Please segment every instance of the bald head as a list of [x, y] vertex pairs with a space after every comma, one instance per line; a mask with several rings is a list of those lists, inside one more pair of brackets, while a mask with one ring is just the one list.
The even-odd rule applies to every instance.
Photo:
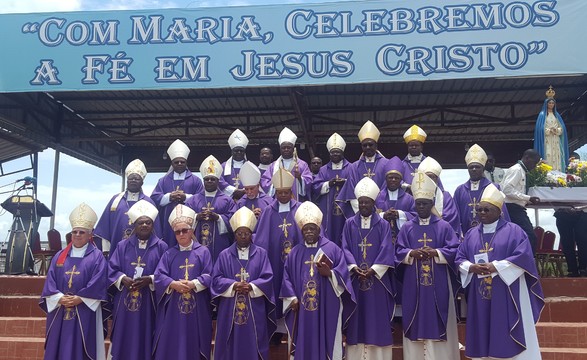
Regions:
[[540, 155], [536, 150], [532, 149], [527, 149], [523, 154], [521, 161], [529, 171], [533, 170], [537, 165], [541, 159]]

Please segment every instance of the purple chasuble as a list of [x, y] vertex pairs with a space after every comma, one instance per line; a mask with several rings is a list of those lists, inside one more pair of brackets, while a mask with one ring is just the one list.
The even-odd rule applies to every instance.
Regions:
[[[479, 278], [473, 273], [471, 281], [466, 287], [467, 301], [467, 319], [466, 336], [467, 342], [465, 351], [466, 357], [482, 357], [511, 358], [521, 353], [526, 348], [523, 323], [520, 311], [520, 278], [517, 279], [508, 287], [499, 276]], [[515, 224], [500, 219], [495, 233], [482, 234], [482, 224], [470, 229], [467, 233], [463, 242], [460, 246], [455, 261], [457, 266], [466, 261], [475, 263], [474, 256], [483, 252], [487, 249], [488, 262], [506, 260], [523, 270], [532, 309], [534, 323], [538, 322], [539, 317], [544, 305], [544, 298], [529, 240], [523, 230]]]
[[[234, 163], [231, 156], [228, 161], [221, 163], [222, 170], [222, 174], [219, 180], [218, 188], [223, 191], [229, 186], [233, 186], [237, 189], [245, 189], [241, 182], [239, 176], [240, 168], [234, 168]], [[231, 163], [231, 171], [229, 174], [225, 174], [225, 167], [229, 160]], [[246, 157], [242, 164], [247, 161]]]
[[142, 276], [148, 276], [154, 274], [161, 256], [167, 249], [166, 243], [153, 234], [148, 240], [146, 249], [140, 249], [138, 237], [134, 233], [129, 239], [121, 241], [114, 252], [110, 254], [108, 277], [110, 288], [114, 293], [113, 304], [113, 315], [111, 341], [111, 348], [112, 359], [141, 360], [150, 358], [153, 346], [152, 342], [155, 330], [156, 308], [155, 294], [148, 285], [140, 290], [130, 292], [124, 285], [121, 291], [114, 285], [123, 274], [133, 279], [136, 267], [143, 267]]
[[346, 261], [349, 266], [353, 264], [366, 271], [375, 264], [389, 267], [386, 272], [379, 280], [375, 275], [367, 279], [361, 279], [355, 272], [351, 272], [351, 278], [357, 304], [356, 310], [350, 318], [346, 335], [346, 342], [350, 345], [363, 344], [379, 346], [388, 346], [393, 344], [392, 333], [392, 322], [395, 310], [394, 291], [392, 281], [395, 264], [395, 249], [392, 239], [391, 229], [388, 223], [379, 217], [378, 213], [373, 213], [369, 229], [361, 229], [361, 215], [357, 214], [346, 221], [342, 236], [342, 244]]
[[450, 224], [450, 225], [458, 236], [460, 239], [461, 229], [461, 223], [459, 215], [459, 210], [454, 200], [448, 191], [441, 190], [443, 191], [443, 202], [442, 219]]
[[[49, 359], [69, 360], [96, 359], [97, 347], [105, 344], [96, 344], [96, 323], [104, 319], [97, 319], [97, 314], [83, 302], [76, 306], [68, 309], [59, 304], [54, 310], [47, 314], [45, 347], [44, 358]], [[63, 251], [70, 250], [67, 248], [59, 251], [52, 259], [43, 289], [39, 305], [46, 313], [47, 309], [46, 298], [59, 293], [67, 295], [73, 295], [105, 302], [107, 298], [107, 263], [103, 254], [90, 242], [82, 258], [75, 258], [68, 255], [63, 265], [57, 266], [57, 261]]]
[[411, 184], [413, 179], [413, 175], [416, 171], [418, 169], [419, 165], [426, 157], [425, 155], [422, 155], [421, 161], [416, 163], [410, 161], [408, 156], [405, 157], [402, 161], [402, 165], [403, 171], [402, 169], [403, 177], [403, 182], [407, 184]]
[[236, 205], [232, 199], [217, 189], [215, 197], [208, 197], [203, 194], [197, 194], [193, 196], [187, 201], [185, 205], [193, 209], [197, 214], [207, 208], [219, 215], [220, 221], [224, 222], [227, 231], [221, 235], [217, 221], [197, 221], [194, 233], [199, 242], [211, 251], [213, 264], [221, 252], [232, 244], [233, 240], [233, 236], [229, 222], [230, 219], [236, 210]]
[[161, 201], [165, 194], [171, 193], [176, 190], [182, 190], [187, 194], [196, 194], [203, 193], [204, 191], [202, 180], [198, 177], [194, 175], [187, 169], [184, 180], [174, 180], [174, 171], [169, 172], [159, 180], [151, 195], [151, 199], [154, 201], [158, 208], [159, 212], [158, 218], [161, 224], [163, 235], [162, 239], [167, 243], [169, 247], [173, 247], [177, 242], [172, 229], [168, 222], [169, 217], [172, 211], [179, 203], [175, 201], [171, 202], [164, 206], [161, 206]]
[[[293, 196], [298, 202], [302, 202], [310, 198], [311, 186], [313, 179], [313, 177], [308, 165], [304, 160], [298, 158], [297, 162], [301, 178], [299, 179], [296, 178], [292, 186]], [[274, 191], [269, 190], [274, 190], [272, 186], [271, 180], [273, 176], [277, 171], [278, 167], [283, 167], [281, 155], [277, 160], [272, 163], [269, 167], [262, 175], [260, 182], [260, 184], [265, 193], [270, 194], [274, 197]], [[286, 168], [293, 176], [293, 171], [296, 161], [292, 160], [290, 168]], [[305, 195], [298, 194], [298, 187], [300, 186], [305, 190]]]
[[[477, 190], [471, 190], [471, 182], [468, 181], [458, 186], [454, 193], [454, 201], [458, 209], [461, 223], [462, 235], [466, 234], [469, 229], [476, 226], [481, 223], [476, 209], [479, 205], [482, 194], [485, 188], [493, 182], [485, 178], [481, 178], [479, 181], [479, 185]], [[511, 221], [506, 206], [502, 206], [502, 217], [507, 221]], [[494, 184], [499, 190], [500, 188], [499, 184]]]
[[[156, 328], [154, 340], [153, 359], [158, 360], [210, 359], [212, 335], [212, 315], [210, 291], [212, 266], [211, 256], [208, 248], [193, 240], [192, 251], [180, 251], [178, 245], [168, 249], [163, 255], [155, 272], [155, 282], [157, 305], [157, 313]], [[169, 288], [172, 281], [179, 280], [196, 280], [207, 289], [198, 292], [194, 289], [187, 293], [182, 294]]]
[[[428, 339], [446, 341], [449, 306], [449, 279], [456, 280], [454, 276], [454, 259], [459, 245], [459, 241], [454, 230], [447, 222], [431, 215], [429, 225], [420, 225], [418, 217], [405, 224], [399, 233], [396, 245], [396, 257], [399, 267], [403, 268], [402, 311], [402, 322], [405, 336], [412, 341]], [[412, 249], [424, 248], [424, 244], [441, 252], [448, 264], [442, 264], [436, 263], [435, 259], [414, 259], [411, 265], [402, 263]], [[453, 293], [458, 289], [453, 281]]]
[[[134, 225], [131, 223], [127, 214], [130, 207], [136, 203], [136, 201], [128, 201], [126, 190], [115, 209], [112, 209], [114, 201], [119, 197], [119, 194], [113, 196], [105, 208], [94, 230], [95, 235], [110, 242], [110, 253], [114, 252], [119, 242], [130, 237], [134, 229]], [[162, 233], [160, 220], [157, 217], [154, 221], [154, 232], [159, 237]], [[155, 202], [141, 191], [139, 195], [139, 200], [144, 200], [156, 206]]]
[[[295, 221], [294, 216], [300, 204], [294, 200], [290, 200], [290, 211], [279, 213], [279, 201], [275, 200], [262, 213], [259, 220], [254, 240], [255, 245], [259, 246], [267, 251], [269, 259], [273, 272], [274, 294], [278, 294], [281, 288], [284, 262], [294, 246], [303, 241], [302, 235]], [[276, 299], [276, 318], [283, 318], [282, 303], [280, 299]]]
[[[338, 351], [342, 352], [342, 342], [335, 345], [335, 337], [339, 326], [345, 327], [352, 313], [355, 309], [356, 303], [343, 251], [335, 244], [321, 236], [316, 247], [308, 247], [303, 243], [296, 245], [292, 250], [285, 263], [283, 282], [280, 294], [280, 298], [296, 297], [299, 302], [299, 309], [297, 313], [289, 308], [286, 314], [286, 326], [291, 337], [294, 359], [305, 360], [318, 360], [331, 359], [336, 345], [341, 347]], [[339, 298], [336, 294], [329, 279], [320, 275], [315, 264], [311, 261], [320, 248], [333, 264], [331, 271], [344, 291]], [[339, 324], [339, 316], [342, 305], [342, 322]]]
[[[378, 212], [384, 212], [390, 209], [399, 210], [404, 212], [408, 221], [412, 220], [413, 218], [417, 216], [414, 210], [415, 208], [415, 203], [413, 197], [400, 188], [397, 190], [398, 192], [397, 200], [389, 200], [389, 195], [387, 187], [379, 192], [375, 202], [375, 206]], [[391, 225], [394, 238], [396, 238], [399, 231], [396, 221]]]
[[[252, 244], [249, 248], [249, 258], [241, 261], [238, 256], [236, 244], [234, 244], [222, 252], [214, 266], [211, 291], [213, 298], [218, 304], [218, 312], [215, 342], [215, 359], [220, 360], [240, 359], [247, 360], [269, 359], [269, 340], [276, 328], [275, 309], [275, 299], [273, 289], [273, 276], [266, 250]], [[264, 294], [259, 297], [251, 297], [250, 293], [246, 295], [232, 291], [231, 297], [220, 296], [236, 282], [241, 281], [241, 268], [246, 272], [247, 282], [256, 286]]]
[[341, 189], [339, 194], [337, 200], [341, 202], [347, 202], [355, 199], [354, 190], [357, 183], [364, 177], [370, 177], [382, 190], [386, 185], [386, 175], [385, 171], [386, 165], [388, 159], [384, 157], [379, 153], [375, 153], [375, 161], [371, 163], [367, 163], [363, 154], [358, 160], [351, 164], [348, 172], [348, 176], [347, 180]]
[[[254, 199], [250, 199], [245, 195], [240, 199], [236, 203], [236, 211], [242, 207], [246, 207], [252, 210], [259, 208], [261, 209], [261, 214], [274, 200], [273, 198], [265, 194], [266, 193], [259, 192], [258, 196]], [[260, 214], [259, 217], [260, 219]], [[256, 227], [255, 230], [256, 232]]]
[[329, 162], [325, 165], [321, 167], [312, 185], [312, 193], [316, 203], [324, 215], [321, 228], [327, 238], [339, 246], [341, 245], [342, 230], [346, 220], [346, 216], [336, 200], [342, 187], [338, 187], [330, 188], [327, 194], [320, 195], [323, 184], [337, 177], [344, 179], [348, 179], [348, 174], [351, 164], [345, 159], [343, 159], [342, 169], [332, 169], [332, 162]]

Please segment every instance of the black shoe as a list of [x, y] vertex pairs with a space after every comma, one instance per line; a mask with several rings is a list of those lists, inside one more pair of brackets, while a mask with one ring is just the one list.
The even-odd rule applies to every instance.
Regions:
[[576, 278], [576, 277], [580, 277], [581, 275], [580, 276], [579, 272], [572, 272], [574, 273], [569, 273], [565, 276], [567, 277]]

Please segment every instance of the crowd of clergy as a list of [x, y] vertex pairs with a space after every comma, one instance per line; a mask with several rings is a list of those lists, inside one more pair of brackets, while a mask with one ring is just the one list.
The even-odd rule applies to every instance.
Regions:
[[[127, 189], [110, 199], [100, 218], [87, 204], [80, 204], [70, 215], [72, 242], [52, 259], [40, 304], [47, 313], [45, 359], [180, 359], [269, 359], [270, 347], [283, 341], [289, 358], [304, 360], [349, 359], [392, 359], [393, 345], [402, 345], [404, 359], [460, 360], [461, 356], [456, 323], [466, 321], [465, 356], [475, 359], [541, 359], [535, 328], [544, 303], [533, 255], [533, 244], [518, 209], [538, 200], [525, 194], [525, 174], [539, 163], [537, 153], [528, 149], [518, 163], [501, 173], [488, 162], [488, 154], [478, 145], [471, 146], [464, 159], [469, 175], [452, 195], [442, 187], [441, 166], [433, 157], [422, 154], [427, 133], [415, 124], [404, 133], [408, 156], [385, 158], [377, 149], [380, 131], [368, 120], [358, 134], [363, 154], [353, 163], [344, 158], [345, 140], [335, 132], [326, 143], [331, 159], [314, 174], [307, 163], [296, 155], [297, 136], [287, 127], [279, 135], [280, 156], [272, 162], [269, 148], [261, 151], [262, 164], [255, 165], [246, 158], [247, 136], [238, 129], [227, 139], [233, 155], [222, 164], [211, 155], [200, 166], [201, 179], [186, 167], [190, 148], [179, 139], [168, 148], [171, 170], [159, 180], [150, 197], [141, 190], [147, 171], [141, 159], [133, 160], [126, 169]], [[403, 332], [402, 344], [393, 344], [393, 330]], [[110, 345], [106, 350], [107, 320], [111, 319]]]

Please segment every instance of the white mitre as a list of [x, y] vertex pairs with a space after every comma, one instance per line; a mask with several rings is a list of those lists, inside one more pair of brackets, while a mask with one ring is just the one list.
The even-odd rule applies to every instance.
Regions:
[[380, 136], [380, 132], [373, 122], [367, 120], [361, 128], [358, 134], [358, 137], [361, 142], [366, 139], [371, 139], [377, 142], [378, 141]]
[[170, 160], [172, 161], [177, 158], [181, 157], [182, 158], [187, 159], [190, 153], [190, 150], [188, 146], [182, 141], [178, 139], [176, 139], [169, 147], [167, 151]]
[[232, 230], [235, 231], [239, 228], [242, 227], [248, 228], [249, 230], [254, 231], [257, 223], [257, 219], [253, 211], [246, 207], [242, 207], [236, 211], [229, 220]]
[[295, 145], [295, 144], [297, 140], [297, 135], [287, 127], [284, 127], [282, 131], [281, 131], [279, 135], [278, 140], [279, 145], [283, 145], [281, 143], [288, 142]]
[[484, 190], [482, 194], [481, 198], [479, 202], [487, 202], [501, 209], [505, 200], [505, 194], [498, 189], [493, 183], [490, 183]]
[[346, 147], [346, 143], [344, 139], [336, 132], [331, 135], [327, 141], [326, 146], [329, 152], [334, 149], [338, 149], [342, 151], [344, 151]]
[[367, 197], [375, 201], [380, 191], [380, 189], [377, 185], [370, 177], [365, 177], [359, 181], [355, 187], [354, 192], [356, 199], [358, 199], [361, 197]]
[[295, 221], [300, 229], [305, 225], [310, 223], [316, 225], [320, 227], [322, 222], [323, 214], [319, 207], [315, 204], [309, 201], [304, 201], [298, 208], [294, 216]]
[[429, 156], [422, 160], [422, 161], [418, 167], [418, 171], [419, 170], [425, 173], [431, 172], [432, 173], [439, 177], [442, 171], [443, 170], [441, 165], [433, 158]]
[[133, 205], [131, 207], [128, 211], [127, 214], [131, 222], [135, 223], [137, 219], [141, 217], [141, 216], [145, 216], [154, 221], [158, 215], [158, 209], [154, 205], [147, 201], [143, 199], [141, 199]]
[[247, 137], [240, 129], [236, 129], [230, 136], [228, 140], [228, 143], [231, 149], [235, 149], [233, 148], [238, 147], [246, 148], [249, 142], [248, 138]]
[[139, 159], [135, 159], [128, 164], [125, 170], [125, 175], [127, 179], [131, 174], [136, 174], [140, 176], [143, 180], [146, 178], [147, 172], [146, 168], [143, 162]]
[[478, 145], [479, 144], [474, 144], [474, 145], [470, 147], [465, 157], [465, 161], [467, 166], [472, 163], [478, 163], [484, 166], [486, 165], [487, 157], [487, 155], [483, 148]]
[[243, 187], [250, 186], [258, 185], [261, 178], [261, 174], [257, 166], [250, 161], [246, 161], [241, 167], [238, 175], [241, 183], [242, 183]]

